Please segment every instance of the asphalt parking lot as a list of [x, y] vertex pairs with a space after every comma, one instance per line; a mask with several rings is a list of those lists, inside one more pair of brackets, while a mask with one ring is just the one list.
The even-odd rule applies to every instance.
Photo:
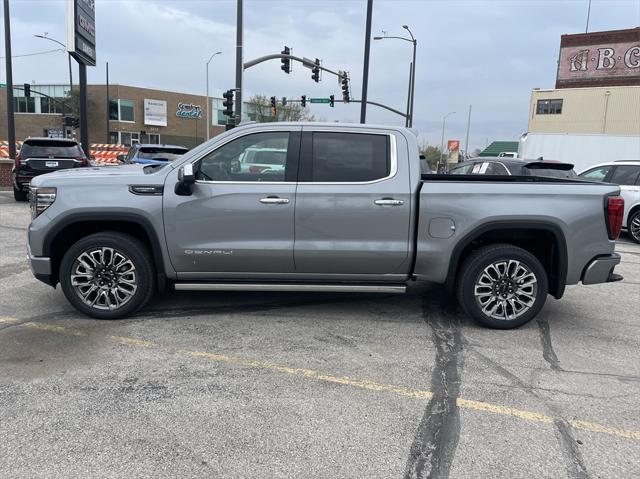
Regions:
[[616, 247], [624, 259], [616, 271], [626, 277], [622, 283], [570, 287], [561, 302], [550, 298], [538, 319], [513, 332], [483, 329], [465, 318], [439, 287], [418, 287], [406, 295], [230, 293], [165, 293], [132, 319], [102, 322], [81, 316], [66, 302], [62, 293], [34, 280], [25, 259], [25, 239], [29, 216], [27, 203], [15, 204], [10, 192], [2, 191], [0, 203], [0, 478], [68, 477], [220, 477], [229, 478], [254, 477], [368, 477], [509, 477], [630, 478], [640, 472], [640, 246], [622, 238]]

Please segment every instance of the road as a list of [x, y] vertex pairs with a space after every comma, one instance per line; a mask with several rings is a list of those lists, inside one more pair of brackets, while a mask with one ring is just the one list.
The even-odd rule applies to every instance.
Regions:
[[0, 194], [0, 478], [62, 477], [291, 478], [492, 477], [630, 478], [639, 474], [640, 461], [640, 246], [622, 238], [616, 246], [623, 259], [617, 271], [625, 277], [622, 283], [569, 287], [563, 300], [549, 299], [538, 319], [515, 331], [484, 330], [466, 318], [440, 287], [415, 287], [406, 295], [227, 293], [165, 293], [132, 319], [102, 322], [81, 316], [68, 305], [61, 292], [34, 280], [25, 261], [25, 239], [29, 216], [27, 204], [16, 204], [8, 191]]

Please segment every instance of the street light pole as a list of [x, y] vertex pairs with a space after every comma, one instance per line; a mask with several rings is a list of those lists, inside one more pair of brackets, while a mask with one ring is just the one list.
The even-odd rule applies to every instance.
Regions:
[[456, 113], [455, 110], [454, 112], [450, 112], [443, 116], [442, 133], [441, 141], [440, 156], [440, 160], [438, 165], [438, 169], [437, 171], [439, 172], [442, 161], [441, 162], [444, 152], [444, 140], [445, 126], [446, 118], [451, 115]]
[[[72, 78], [72, 66], [71, 55], [72, 54], [68, 53], [68, 62], [69, 76], [70, 92], [72, 91], [72, 87], [73, 83]], [[46, 32], [44, 35], [40, 35], [36, 34], [34, 35], [35, 37], [51, 41], [56, 43], [60, 45], [66, 49], [66, 45], [59, 41], [47, 36]]]
[[206, 103], [207, 101], [206, 110], [206, 117], [207, 121], [206, 134], [206, 140], [210, 140], [210, 125], [211, 121], [210, 114], [210, 109], [209, 86], [209, 65], [213, 58], [217, 55], [223, 52], [219, 51], [212, 54], [209, 59], [206, 63]]
[[413, 109], [414, 101], [415, 79], [415, 69], [416, 57], [417, 41], [407, 25], [403, 25], [403, 28], [410, 34], [410, 38], [395, 36], [377, 36], [373, 38], [374, 40], [395, 39], [407, 41], [413, 44], [413, 49], [412, 62], [410, 65], [410, 71], [407, 100], [407, 109], [405, 126], [409, 127], [413, 127]]

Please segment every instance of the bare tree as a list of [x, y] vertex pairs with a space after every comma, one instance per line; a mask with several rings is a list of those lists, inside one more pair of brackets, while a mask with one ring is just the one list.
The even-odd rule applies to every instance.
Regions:
[[276, 116], [272, 115], [272, 110], [270, 98], [268, 98], [264, 95], [255, 95], [248, 100], [249, 114], [252, 119], [258, 122], [291, 121], [315, 121], [315, 117], [311, 115], [308, 107], [303, 107], [298, 103], [291, 103], [289, 102], [285, 105], [278, 104], [276, 108]]

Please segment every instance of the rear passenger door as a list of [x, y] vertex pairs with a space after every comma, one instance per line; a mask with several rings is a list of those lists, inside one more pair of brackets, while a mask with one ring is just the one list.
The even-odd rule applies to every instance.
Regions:
[[[401, 135], [380, 130], [373, 130], [334, 131], [326, 127], [304, 127], [301, 148], [300, 167], [296, 197], [294, 258], [296, 273], [320, 275], [353, 275], [367, 275], [371, 279], [377, 275], [405, 274], [409, 271], [408, 257], [411, 202], [406, 141]], [[397, 167], [400, 160], [402, 167]], [[402, 148], [396, 146], [401, 142]]]

